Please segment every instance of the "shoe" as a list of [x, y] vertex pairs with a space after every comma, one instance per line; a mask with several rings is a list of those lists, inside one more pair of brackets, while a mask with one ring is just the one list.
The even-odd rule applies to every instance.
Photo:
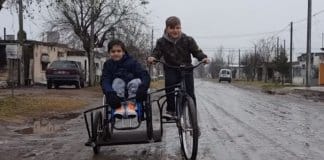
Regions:
[[125, 116], [125, 111], [124, 107], [120, 106], [118, 109], [117, 107], [114, 113], [114, 116], [120, 119], [123, 118], [124, 114]]
[[162, 117], [168, 120], [171, 120], [176, 118], [176, 113], [172, 111], [166, 111], [166, 113], [162, 115]]
[[136, 108], [136, 104], [133, 102], [128, 102], [126, 112], [129, 118], [135, 118], [137, 115]]

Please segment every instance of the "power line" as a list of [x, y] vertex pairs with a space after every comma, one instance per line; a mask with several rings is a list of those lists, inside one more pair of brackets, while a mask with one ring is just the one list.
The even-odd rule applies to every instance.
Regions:
[[[265, 35], [274, 34], [269, 37], [275, 37], [279, 35], [279, 34], [284, 32], [287, 31], [290, 26], [290, 24], [288, 24], [282, 29], [274, 31], [254, 33], [241, 34], [225, 35], [206, 36], [195, 36], [195, 38], [200, 39], [223, 39], [240, 38], [251, 37]], [[307, 20], [307, 18], [306, 18], [292, 22], [295, 24], [297, 24], [303, 22]], [[314, 17], [319, 15], [323, 13], [324, 13], [324, 9], [317, 12], [312, 15]]]
[[[307, 21], [307, 18], [305, 18], [292, 22], [295, 24], [301, 23]], [[312, 17], [315, 17], [323, 13], [324, 13], [324, 9], [322, 10], [321, 10], [313, 14]]]
[[200, 39], [216, 39], [233, 38], [240, 38], [251, 37], [263, 35], [275, 34], [279, 34], [287, 30], [289, 26], [288, 25], [286, 26], [282, 29], [268, 32], [254, 33], [241, 34], [233, 35], [226, 35], [210, 36], [195, 36], [195, 38]]

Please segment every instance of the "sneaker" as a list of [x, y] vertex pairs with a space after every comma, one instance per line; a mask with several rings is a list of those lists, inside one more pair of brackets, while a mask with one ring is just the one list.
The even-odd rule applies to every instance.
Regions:
[[162, 117], [168, 120], [170, 120], [175, 119], [176, 113], [172, 111], [166, 111], [166, 113], [162, 115]]
[[135, 118], [137, 115], [136, 108], [136, 104], [133, 102], [128, 102], [126, 111], [128, 116], [128, 117], [133, 118]]
[[125, 111], [124, 107], [120, 106], [118, 109], [117, 107], [114, 113], [115, 116], [120, 119], [125, 115]]

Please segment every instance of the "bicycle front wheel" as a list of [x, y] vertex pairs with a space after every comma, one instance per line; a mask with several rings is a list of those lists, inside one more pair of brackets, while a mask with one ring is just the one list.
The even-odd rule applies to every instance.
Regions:
[[196, 109], [195, 104], [193, 100], [190, 96], [187, 95], [184, 99], [184, 100], [181, 107], [180, 122], [179, 132], [181, 145], [182, 152], [186, 159], [189, 160], [195, 160], [197, 155], [198, 149], [198, 126]]

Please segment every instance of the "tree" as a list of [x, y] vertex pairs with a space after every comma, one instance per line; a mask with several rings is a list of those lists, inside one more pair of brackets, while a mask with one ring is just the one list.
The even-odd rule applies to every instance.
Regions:
[[4, 5], [5, 0], [0, 0], [0, 12], [3, 7], [3, 3]]
[[281, 76], [281, 80], [282, 84], [284, 84], [284, 80], [287, 75], [289, 74], [289, 70], [290, 66], [288, 62], [287, 53], [286, 55], [286, 51], [281, 45], [279, 52], [280, 50], [279, 55], [276, 56], [273, 62], [275, 64], [276, 70], [277, 71], [279, 72]]
[[211, 61], [208, 68], [208, 72], [211, 76], [213, 79], [217, 78], [220, 70], [221, 69], [225, 66], [225, 63], [223, 53], [223, 47], [221, 46], [214, 55], [214, 56]]
[[[205, 70], [205, 65], [201, 65], [195, 69], [194, 72], [194, 76], [197, 78], [206, 78], [207, 77], [206, 68]], [[199, 63], [196, 59], [194, 62], [195, 65]]]
[[143, 1], [112, 0], [95, 0], [94, 6], [91, 4], [92, 0], [56, 0], [56, 2], [50, 10], [51, 15], [51, 19], [49, 22], [52, 30], [59, 31], [64, 35], [68, 37], [74, 36], [78, 38], [87, 54], [89, 62], [90, 75], [89, 79], [90, 81], [90, 85], [94, 85], [94, 76], [95, 71], [94, 64], [94, 55], [90, 54], [91, 52], [91, 37], [90, 28], [93, 21], [94, 24], [94, 47], [103, 47], [107, 39], [112, 39], [112, 38], [116, 32], [121, 33], [126, 30], [126, 26], [130, 24], [145, 24], [145, 19], [142, 12], [141, 14], [138, 9], [143, 5]]
[[274, 51], [275, 53], [276, 47], [275, 38], [273, 37], [269, 37], [271, 38], [265, 38], [260, 40], [255, 44], [257, 53], [260, 57], [260, 63], [264, 65], [264, 76], [264, 81], [267, 82], [268, 78], [268, 66], [272, 59], [273, 55]]

